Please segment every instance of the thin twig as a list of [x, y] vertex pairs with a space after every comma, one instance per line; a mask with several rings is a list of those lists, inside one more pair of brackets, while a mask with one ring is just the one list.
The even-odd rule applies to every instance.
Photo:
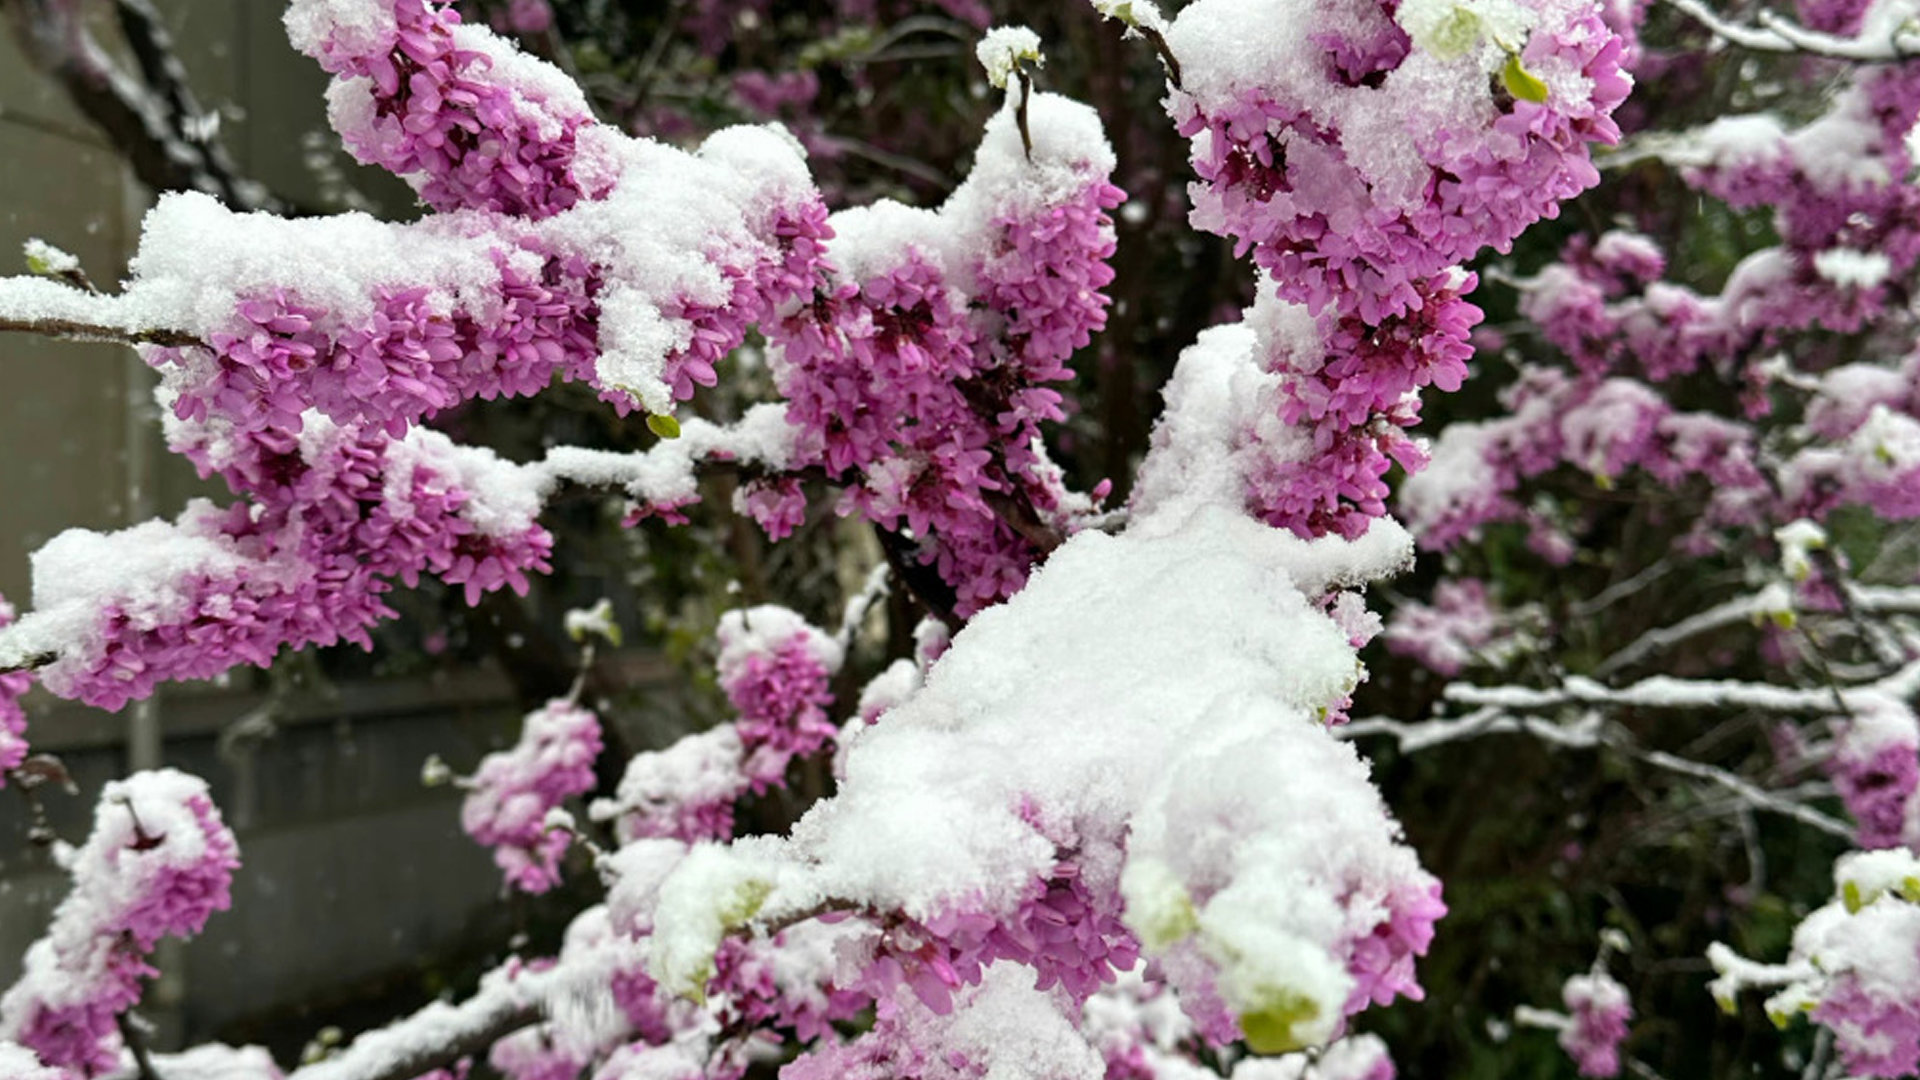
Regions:
[[116, 1022], [122, 1038], [135, 1060], [138, 1077], [142, 1080], [161, 1080], [160, 1075], [155, 1071], [147, 1043], [143, 1022], [130, 1011], [117, 1015]]

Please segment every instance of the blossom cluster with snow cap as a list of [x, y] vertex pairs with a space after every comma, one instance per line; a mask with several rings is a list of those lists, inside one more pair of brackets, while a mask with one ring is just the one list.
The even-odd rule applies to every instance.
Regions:
[[1888, 1079], [1909, 1075], [1920, 1066], [1920, 904], [1920, 862], [1906, 849], [1845, 854], [1834, 864], [1835, 899], [1805, 917], [1794, 931], [1791, 951], [1785, 962], [1774, 966], [1745, 959], [1723, 944], [1715, 944], [1707, 954], [1719, 976], [1711, 987], [1716, 998], [1729, 1010], [1740, 991], [1751, 987], [1778, 988], [1766, 1002], [1768, 1013], [1783, 1027], [1800, 1014], [1832, 1032], [1841, 1060], [1850, 1075]]
[[591, 790], [595, 782], [593, 764], [603, 748], [600, 725], [594, 713], [568, 701], [557, 700], [525, 716], [518, 742], [511, 749], [486, 756], [473, 777], [461, 814], [462, 827], [478, 843], [494, 849], [495, 862], [506, 875], [507, 885], [531, 893], [545, 892], [559, 882], [559, 862], [572, 839], [566, 829], [551, 827], [548, 817], [569, 799]]
[[1072, 377], [1066, 361], [1104, 325], [1115, 238], [1110, 212], [1124, 197], [1108, 180], [1115, 162], [1096, 116], [1082, 105], [1040, 93], [1027, 102], [1031, 154], [1024, 147], [1010, 106], [990, 120], [969, 178], [937, 212], [884, 203], [834, 214], [823, 268], [810, 302], [791, 307], [769, 331], [776, 375], [803, 451], [798, 465], [817, 464], [847, 485], [840, 506], [912, 541], [915, 561], [932, 567], [952, 595], [952, 612], [962, 618], [1015, 592], [1047, 549], [1040, 537], [1068, 531], [1088, 500], [1068, 492], [1040, 442], [1040, 424], [1065, 418], [1056, 384]]
[[[28, 746], [25, 736], [26, 716], [20, 700], [32, 686], [32, 675], [26, 672], [0, 673], [0, 785], [4, 785], [6, 774], [21, 764], [27, 756]], [[16, 621], [16, 610], [0, 596], [0, 629]]]
[[123, 1046], [117, 1018], [140, 1000], [143, 980], [157, 973], [146, 960], [162, 937], [188, 938], [198, 933], [212, 913], [229, 907], [232, 874], [239, 864], [237, 845], [199, 779], [166, 768], [106, 784], [96, 809], [93, 832], [67, 863], [74, 886], [55, 911], [48, 933], [28, 949], [21, 978], [0, 999], [0, 1038], [31, 1049], [46, 1065], [91, 1077], [119, 1067]]
[[[1420, 388], [1458, 389], [1472, 352], [1467, 335], [1482, 313], [1464, 299], [1478, 281], [1454, 266], [1489, 246], [1505, 252], [1521, 231], [1598, 181], [1588, 148], [1618, 141], [1611, 115], [1632, 84], [1619, 65], [1623, 44], [1591, 6], [1566, 0], [1540, 2], [1421, 0], [1399, 5], [1363, 0], [1316, 6], [1261, 0], [1204, 0], [1183, 9], [1164, 35], [1183, 72], [1166, 102], [1182, 133], [1192, 141], [1194, 225], [1233, 239], [1264, 273], [1251, 323], [1262, 333], [1272, 413], [1245, 433], [1266, 458], [1248, 478], [1247, 499], [1265, 521], [1304, 535], [1357, 536], [1385, 511], [1385, 476], [1395, 462], [1412, 474], [1426, 465], [1425, 451], [1404, 432], [1419, 419]], [[1295, 30], [1283, 35], [1252, 34], [1247, 28], [1281, 21]]]

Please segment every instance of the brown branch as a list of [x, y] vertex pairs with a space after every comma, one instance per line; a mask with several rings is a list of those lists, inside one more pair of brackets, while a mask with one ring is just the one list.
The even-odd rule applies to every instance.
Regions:
[[129, 1012], [120, 1014], [115, 1019], [122, 1038], [135, 1060], [138, 1077], [142, 1080], [161, 1080], [160, 1075], [155, 1071], [148, 1047], [142, 1021]]
[[958, 600], [957, 593], [933, 568], [920, 562], [909, 541], [898, 533], [875, 524], [874, 528], [891, 571], [928, 613], [937, 618], [956, 634], [965, 624], [955, 611]]
[[1180, 63], [1162, 34], [1158, 30], [1142, 25], [1138, 30], [1156, 50], [1166, 69], [1170, 80], [1175, 89], [1183, 89]]
[[72, 0], [0, 0], [0, 5], [28, 62], [59, 84], [76, 108], [98, 129], [144, 185], [156, 191], [200, 189], [239, 209], [284, 212], [290, 209], [257, 183], [241, 176], [188, 87], [185, 69], [178, 59], [170, 33], [149, 0], [114, 0], [120, 34], [137, 62], [138, 72], [125, 70], [88, 30], [80, 4]]
[[23, 332], [59, 340], [137, 345], [152, 345], [181, 348], [204, 345], [200, 338], [186, 332], [162, 328], [132, 330], [64, 319], [13, 319], [0, 317], [0, 332]]
[[1020, 95], [1015, 111], [1016, 124], [1020, 135], [1026, 159], [1031, 163], [1033, 147], [1029, 124], [1029, 107], [1032, 90], [1032, 78], [1023, 66], [1016, 64], [1014, 70], [1020, 89]]

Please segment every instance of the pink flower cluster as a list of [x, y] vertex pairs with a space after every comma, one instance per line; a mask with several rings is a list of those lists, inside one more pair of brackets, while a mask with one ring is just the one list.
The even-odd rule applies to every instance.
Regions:
[[719, 684], [739, 716], [734, 722], [743, 755], [742, 770], [756, 793], [785, 784], [785, 772], [791, 759], [815, 755], [833, 739], [838, 729], [825, 710], [834, 702], [830, 681], [841, 665], [842, 650], [834, 640], [787, 609], [767, 606], [725, 614], [717, 630]]
[[212, 913], [229, 907], [232, 872], [239, 866], [237, 844], [208, 797], [205, 782], [172, 770], [161, 770], [106, 784], [97, 807], [93, 832], [72, 860], [73, 889], [56, 911], [47, 935], [29, 948], [22, 977], [0, 1000], [0, 1037], [33, 1049], [45, 1063], [89, 1077], [117, 1069], [122, 1046], [116, 1018], [140, 999], [141, 980], [156, 973], [145, 958], [164, 935], [186, 938], [198, 933]]
[[207, 350], [156, 349], [148, 352], [148, 362], [168, 375], [178, 419], [200, 422], [216, 416], [238, 431], [289, 443], [303, 428], [302, 414], [312, 408], [340, 424], [362, 424], [400, 438], [413, 423], [472, 398], [528, 396], [548, 387], [556, 373], [571, 379], [593, 379], [597, 278], [579, 258], [544, 257], [544, 267], [536, 276], [507, 247], [493, 256], [499, 278], [484, 291], [465, 284], [458, 303], [451, 288], [380, 286], [375, 290], [371, 315], [352, 322], [302, 300], [296, 290], [281, 288], [241, 301], [229, 327], [210, 335]]
[[1426, 668], [1451, 679], [1476, 660], [1486, 657], [1491, 646], [1510, 629], [1490, 599], [1485, 582], [1475, 578], [1449, 578], [1435, 586], [1432, 604], [1409, 601], [1396, 607], [1381, 638], [1390, 652], [1413, 658]]
[[1908, 825], [1911, 803], [1920, 784], [1920, 727], [1908, 706], [1894, 698], [1877, 696], [1853, 701], [1853, 714], [1838, 721], [1833, 754], [1824, 764], [1858, 828], [1856, 840], [1861, 849], [1893, 848], [1915, 840]]
[[797, 945], [795, 939], [819, 927], [803, 927], [760, 939], [731, 938], [723, 943], [715, 959], [715, 973], [708, 992], [724, 999], [723, 1016], [732, 1023], [759, 1029], [777, 1028], [788, 1030], [799, 1043], [837, 1039], [833, 1024], [851, 1021], [873, 1003], [871, 997], [856, 990], [810, 981], [805, 985], [796, 985], [790, 974], [794, 966], [783, 954]]
[[[1056, 523], [1065, 493], [1037, 448], [1040, 423], [1062, 419], [1060, 394], [1048, 386], [1071, 377], [1066, 360], [1104, 325], [1115, 233], [1108, 212], [1123, 200], [1103, 164], [1067, 161], [1073, 185], [1039, 203], [954, 198], [939, 228], [959, 231], [978, 252], [967, 265], [951, 265], [916, 241], [893, 247], [876, 266], [848, 275], [829, 263], [811, 303], [794, 307], [769, 333], [781, 350], [781, 386], [811, 461], [848, 487], [841, 506], [917, 543], [917, 561], [932, 565], [954, 594], [953, 610], [963, 617], [1014, 592], [1043, 552], [1031, 537]], [[987, 136], [994, 153], [1006, 154], [1011, 125], [1003, 114]], [[989, 202], [985, 219], [974, 217], [977, 202]]]
[[1575, 1061], [1582, 1077], [1615, 1077], [1621, 1072], [1620, 1043], [1626, 1038], [1633, 1011], [1628, 993], [1622, 985], [1602, 971], [1568, 978], [1561, 995], [1573, 1022], [1559, 1034], [1559, 1044]]
[[[537, 221], [606, 197], [629, 164], [619, 161], [613, 136], [582, 140], [594, 120], [581, 92], [558, 71], [524, 56], [483, 30], [460, 26], [460, 13], [433, 0], [384, 0], [377, 6], [391, 17], [391, 31], [337, 23], [324, 10], [288, 16], [297, 44], [338, 77], [333, 122], [355, 155], [412, 181], [435, 210], [483, 210]], [[596, 352], [594, 299], [602, 287], [601, 269], [532, 241], [521, 243], [549, 261], [538, 282], [508, 280], [505, 324], [489, 316], [483, 329], [471, 326], [472, 312], [494, 309], [467, 295], [463, 318], [449, 319], [447, 298], [433, 297], [437, 317], [418, 309], [425, 295], [412, 288], [381, 298], [385, 308], [405, 307], [398, 327], [410, 337], [398, 351], [408, 370], [380, 372], [385, 353], [368, 345], [388, 329], [381, 324], [340, 341], [345, 355], [320, 353], [335, 376], [353, 369], [358, 379], [335, 398], [363, 399], [372, 388], [376, 411], [395, 397], [414, 416], [472, 397], [537, 391], [556, 369], [569, 378], [591, 377]], [[696, 386], [715, 385], [713, 366], [777, 308], [811, 292], [826, 210], [812, 193], [749, 226], [768, 241], [757, 250], [736, 250], [723, 243], [707, 253], [726, 283], [723, 298], [667, 297], [661, 314], [688, 329], [687, 344], [668, 357], [663, 376], [675, 400], [689, 400]], [[521, 33], [551, 20], [545, 5], [515, 4], [510, 15]], [[630, 393], [603, 387], [603, 396], [624, 413], [635, 405]], [[511, 294], [516, 285], [534, 292], [530, 306]], [[514, 328], [537, 312], [540, 324]], [[491, 369], [513, 366], [503, 380]]]
[[395, 578], [414, 585], [424, 573], [464, 588], [469, 602], [504, 586], [525, 594], [527, 571], [545, 571], [552, 538], [531, 519], [537, 508], [512, 487], [496, 491], [462, 482], [502, 467], [488, 451], [456, 447], [436, 433], [418, 431], [405, 442], [355, 428], [329, 428], [310, 418], [311, 431], [285, 449], [272, 437], [179, 446], [204, 469], [218, 467], [234, 487], [253, 496], [223, 510], [197, 502], [172, 526], [156, 523], [105, 538], [82, 534], [65, 550], [59, 540], [42, 554], [46, 574], [61, 572], [92, 580], [86, 564], [99, 559], [160, 560], [141, 589], [129, 593], [118, 576], [72, 602], [94, 607], [86, 648], [63, 654], [41, 677], [53, 692], [110, 709], [147, 694], [161, 681], [211, 677], [241, 662], [265, 666], [280, 647], [351, 641], [369, 648], [368, 627], [393, 614], [380, 599]]
[[595, 785], [593, 765], [603, 746], [598, 718], [590, 711], [564, 700], [555, 700], [526, 716], [515, 747], [488, 755], [481, 763], [461, 811], [462, 828], [478, 843], [493, 848], [495, 861], [505, 874], [508, 886], [538, 895], [560, 882], [559, 863], [572, 838], [565, 830], [547, 828], [547, 814]]
[[[1610, 117], [1631, 86], [1620, 66], [1622, 43], [1594, 10], [1541, 4], [1538, 24], [1511, 62], [1548, 75], [1545, 101], [1496, 95], [1490, 121], [1431, 115], [1429, 83], [1408, 64], [1415, 45], [1395, 19], [1396, 4], [1354, 0], [1317, 13], [1302, 32], [1328, 55], [1323, 75], [1304, 75], [1282, 63], [1273, 70], [1211, 70], [1191, 63], [1186, 84], [1167, 99], [1181, 134], [1192, 140], [1194, 225], [1233, 239], [1269, 277], [1265, 290], [1317, 319], [1317, 335], [1266, 335], [1267, 369], [1281, 377], [1277, 408], [1284, 427], [1304, 426], [1312, 439], [1306, 448], [1256, 429], [1247, 436], [1266, 452], [1248, 479], [1248, 503], [1266, 521], [1305, 537], [1335, 533], [1352, 539], [1385, 512], [1385, 475], [1395, 462], [1413, 473], [1427, 464], [1420, 447], [1403, 432], [1418, 421], [1419, 388], [1458, 389], [1471, 351], [1467, 336], [1482, 314], [1462, 298], [1477, 282], [1449, 268], [1489, 245], [1505, 252], [1520, 232], [1599, 180], [1588, 158], [1589, 145], [1616, 143], [1620, 132]], [[1173, 49], [1208, 56], [1211, 37], [1238, 32], [1230, 22], [1250, 14], [1224, 2], [1184, 11], [1168, 37]], [[1410, 138], [1413, 158], [1390, 162], [1364, 140]]]
[[[596, 999], [586, 1012], [557, 1010], [551, 1018], [495, 1041], [486, 1056], [491, 1069], [510, 1080], [577, 1080], [588, 1065], [626, 1042], [635, 1048], [670, 1044], [677, 1037], [690, 1035], [706, 1014], [664, 994], [643, 969], [637, 944], [612, 924], [606, 906], [594, 906], [579, 914], [567, 929], [559, 956], [524, 962], [511, 960], [506, 972], [508, 980], [563, 969], [586, 981]], [[602, 1007], [610, 1000], [613, 1010]]]
[[[1887, 1078], [1908, 1077], [1920, 1066], [1920, 1000], [1910, 996], [1911, 987], [1894, 986], [1874, 973], [1849, 971], [1836, 975], [1810, 1016], [1812, 1020], [1833, 1030], [1841, 1059], [1850, 1075]], [[1894, 947], [1911, 949], [1912, 942], [1893, 942]]]
[[1711, 486], [1693, 543], [1712, 544], [1710, 529], [1733, 526], [1758, 527], [1767, 521], [1772, 488], [1759, 468], [1757, 438], [1751, 426], [1707, 413], [1676, 412], [1654, 389], [1628, 378], [1574, 378], [1554, 369], [1529, 368], [1501, 396], [1507, 415], [1489, 422], [1451, 424], [1434, 445], [1430, 470], [1409, 480], [1400, 493], [1399, 508], [1423, 546], [1445, 551], [1493, 521], [1522, 520], [1534, 524], [1537, 552], [1558, 562], [1572, 549], [1553, 524], [1533, 518], [1518, 496], [1523, 483], [1561, 466], [1572, 467], [1609, 487], [1636, 468], [1663, 485], [1678, 487], [1702, 478]]
[[735, 803], [752, 788], [753, 781], [745, 772], [742, 739], [734, 723], [723, 723], [707, 731], [684, 736], [668, 749], [637, 754], [629, 761], [614, 799], [596, 800], [590, 811], [595, 821], [613, 821], [617, 835], [624, 844], [640, 838], [672, 837], [691, 843], [732, 838]]
[[[27, 756], [28, 744], [25, 737], [26, 715], [19, 701], [32, 686], [32, 675], [26, 672], [0, 673], [0, 787], [4, 787], [7, 773], [21, 764]], [[15, 622], [15, 610], [0, 596], [0, 628]]]
[[1048, 879], [1033, 882], [1014, 910], [1004, 914], [958, 905], [924, 920], [905, 919], [886, 927], [872, 961], [863, 970], [856, 987], [889, 1010], [897, 990], [907, 989], [936, 1016], [952, 1011], [957, 990], [980, 984], [986, 966], [1001, 959], [1031, 967], [1037, 974], [1036, 988], [1044, 990], [1058, 986], [1074, 1002], [1082, 1002], [1139, 959], [1139, 945], [1121, 921], [1119, 897], [1112, 883], [1092, 887], [1083, 878], [1084, 865], [1063, 858]]
[[1280, 421], [1307, 433], [1312, 447], [1303, 455], [1267, 455], [1247, 479], [1250, 505], [1266, 522], [1306, 538], [1334, 533], [1352, 539], [1364, 533], [1372, 519], [1386, 513], [1387, 473], [1396, 462], [1412, 473], [1428, 464], [1425, 450], [1405, 433], [1419, 421], [1419, 390], [1431, 385], [1449, 392], [1460, 388], [1472, 350], [1467, 335], [1481, 317], [1480, 310], [1460, 297], [1475, 286], [1475, 276], [1443, 272], [1417, 284], [1420, 307], [1372, 326], [1355, 316], [1323, 315], [1318, 321], [1316, 339], [1306, 351], [1282, 334], [1268, 338], [1267, 370], [1280, 376]]
[[1424, 546], [1445, 551], [1492, 521], [1527, 521], [1534, 530], [1529, 544], [1550, 561], [1560, 562], [1573, 549], [1558, 525], [1529, 511], [1520, 494], [1525, 483], [1566, 465], [1610, 488], [1636, 470], [1669, 490], [1701, 485], [1701, 510], [1681, 544], [1695, 555], [1721, 546], [1725, 530], [1767, 534], [1778, 521], [1822, 520], [1843, 504], [1866, 506], [1883, 518], [1902, 520], [1920, 515], [1920, 419], [1904, 376], [1920, 358], [1895, 371], [1864, 364], [1842, 366], [1813, 381], [1796, 378], [1795, 385], [1813, 387], [1805, 399], [1806, 426], [1801, 447], [1767, 474], [1761, 470], [1761, 434], [1752, 422], [1704, 412], [1677, 412], [1658, 389], [1627, 377], [1570, 376], [1553, 368], [1527, 368], [1501, 395], [1508, 414], [1492, 421], [1449, 424], [1433, 447], [1431, 469], [1409, 480], [1399, 494], [1399, 509]]
[[843, 661], [840, 644], [789, 609], [769, 605], [725, 613], [718, 628], [718, 680], [738, 718], [683, 738], [665, 750], [638, 754], [630, 761], [614, 798], [596, 801], [590, 812], [596, 820], [613, 821], [622, 842], [644, 837], [674, 837], [690, 843], [732, 838], [735, 802], [745, 794], [785, 786], [787, 766], [794, 758], [817, 755], [838, 733], [826, 710], [834, 701], [830, 683]]
[[334, 103], [334, 118], [349, 149], [364, 163], [382, 166], [413, 183], [424, 201], [437, 210], [472, 208], [545, 218], [605, 192], [605, 173], [598, 162], [584, 161], [576, 135], [594, 120], [578, 90], [566, 81], [504, 83], [493, 71], [499, 61], [491, 35], [461, 33], [459, 12], [432, 0], [389, 0], [391, 28], [368, 34], [330, 33], [295, 41], [330, 73], [348, 79], [348, 93]]
[[1424, 999], [1424, 991], [1416, 979], [1415, 960], [1427, 953], [1435, 933], [1435, 924], [1448, 910], [1441, 898], [1442, 883], [1423, 872], [1394, 884], [1384, 898], [1385, 917], [1368, 932], [1351, 941], [1346, 967], [1357, 983], [1345, 1007], [1349, 1017], [1372, 1005], [1387, 1005], [1400, 996], [1416, 1001]]
[[1614, 144], [1620, 136], [1610, 114], [1625, 98], [1632, 82], [1619, 68], [1621, 42], [1592, 11], [1534, 30], [1521, 56], [1528, 69], [1576, 75], [1585, 97], [1555, 93], [1542, 103], [1505, 98], [1493, 122], [1479, 130], [1460, 120], [1415, 136], [1418, 154], [1432, 175], [1423, 203], [1410, 209], [1369, 195], [1386, 180], [1353, 163], [1360, 155], [1326, 119], [1366, 99], [1382, 110], [1400, 107], [1399, 94], [1378, 94], [1411, 52], [1406, 34], [1392, 20], [1392, 4], [1355, 0], [1339, 7], [1349, 22], [1316, 35], [1333, 56], [1325, 84], [1302, 96], [1280, 99], [1266, 85], [1247, 89], [1230, 99], [1175, 92], [1168, 103], [1181, 134], [1194, 141], [1193, 164], [1202, 181], [1192, 187], [1195, 225], [1230, 238], [1279, 284], [1281, 296], [1319, 313], [1330, 306], [1371, 323], [1421, 308], [1420, 282], [1492, 245], [1503, 252], [1529, 224], [1557, 215], [1559, 203], [1592, 187], [1599, 179], [1587, 156], [1589, 143]]

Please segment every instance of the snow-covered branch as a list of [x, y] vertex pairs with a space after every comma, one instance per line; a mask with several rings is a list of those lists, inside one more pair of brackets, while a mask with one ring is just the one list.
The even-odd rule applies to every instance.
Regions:
[[542, 995], [555, 978], [545, 973], [523, 969], [510, 975], [499, 972], [489, 975], [478, 993], [456, 1005], [435, 1001], [414, 1014], [388, 1026], [361, 1035], [343, 1050], [321, 1061], [295, 1070], [287, 1080], [407, 1080], [453, 1064], [462, 1057], [480, 1054], [506, 1036], [537, 1023], [542, 1017]]
[[1666, 0], [1670, 5], [1697, 21], [1717, 36], [1735, 45], [1756, 51], [1809, 54], [1835, 59], [1874, 63], [1899, 62], [1920, 54], [1920, 32], [1903, 21], [1890, 27], [1866, 28], [1857, 36], [1845, 37], [1812, 30], [1773, 12], [1764, 10], [1757, 16], [1760, 26], [1744, 25], [1726, 20], [1700, 0]]
[[1573, 704], [1631, 708], [1680, 709], [1747, 709], [1786, 714], [1828, 714], [1837, 711], [1848, 698], [1860, 693], [1887, 693], [1897, 697], [1920, 681], [1920, 661], [1915, 661], [1876, 683], [1840, 689], [1787, 687], [1733, 680], [1698, 680], [1655, 676], [1622, 688], [1610, 688], [1590, 678], [1573, 676], [1553, 688], [1485, 687], [1456, 683], [1443, 690], [1448, 701], [1475, 707], [1489, 706], [1504, 710], [1538, 710]]
[[1787, 816], [1825, 833], [1850, 839], [1856, 831], [1843, 821], [1761, 787], [1730, 771], [1665, 752], [1641, 747], [1622, 730], [1607, 724], [1599, 711], [1585, 711], [1563, 723], [1534, 717], [1513, 715], [1498, 707], [1486, 707], [1460, 718], [1407, 722], [1375, 717], [1356, 720], [1336, 732], [1345, 739], [1387, 734], [1395, 739], [1402, 753], [1414, 753], [1450, 743], [1497, 734], [1525, 734], [1563, 749], [1609, 749], [1646, 765], [1723, 787], [1750, 807]]

